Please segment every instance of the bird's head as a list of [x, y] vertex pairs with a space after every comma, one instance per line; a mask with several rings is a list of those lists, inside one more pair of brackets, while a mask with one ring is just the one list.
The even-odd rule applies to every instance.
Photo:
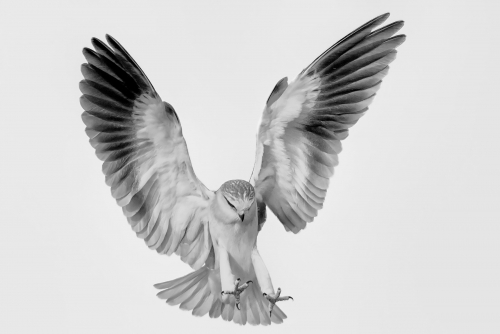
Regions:
[[255, 198], [255, 194], [254, 187], [249, 183], [245, 181], [241, 180], [232, 180], [224, 183], [220, 188], [218, 192], [222, 198], [221, 199], [222, 205], [236, 213], [241, 221], [244, 221], [245, 215], [252, 206], [254, 202]]

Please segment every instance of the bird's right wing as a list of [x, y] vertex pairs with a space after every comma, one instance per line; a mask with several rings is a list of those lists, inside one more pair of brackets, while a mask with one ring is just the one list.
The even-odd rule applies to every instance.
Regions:
[[259, 210], [259, 227], [263, 224], [265, 217], [265, 207], [268, 206], [277, 216], [286, 229], [296, 233], [305, 227], [307, 222], [311, 222], [322, 207], [334, 168], [338, 163], [338, 155], [341, 150], [341, 141], [347, 137], [349, 128], [355, 124], [368, 108], [388, 71], [388, 64], [395, 59], [396, 49], [405, 39], [404, 35], [393, 36], [403, 25], [402, 21], [392, 23], [375, 31], [371, 31], [386, 20], [390, 14], [384, 14], [370, 21], [342, 39], [323, 53], [288, 86], [285, 78], [279, 81], [269, 98], [263, 114], [257, 140], [257, 153], [251, 181], [255, 186]]
[[204, 264], [212, 248], [208, 227], [208, 206], [213, 196], [213, 192], [207, 189], [198, 179], [193, 170], [179, 120], [172, 106], [163, 102], [144, 73], [124, 48], [112, 37], [106, 35], [110, 48], [98, 39], [91, 39], [95, 50], [84, 48], [83, 53], [88, 63], [82, 65], [82, 73], [85, 79], [80, 82], [80, 89], [83, 94], [80, 101], [84, 111], [81, 117], [87, 127], [86, 132], [98, 158], [104, 161], [102, 168], [105, 175], [106, 182], [111, 188], [112, 195], [121, 207], [132, 228], [140, 238], [144, 239], [149, 248], [169, 255], [175, 252], [186, 262], [196, 269]]

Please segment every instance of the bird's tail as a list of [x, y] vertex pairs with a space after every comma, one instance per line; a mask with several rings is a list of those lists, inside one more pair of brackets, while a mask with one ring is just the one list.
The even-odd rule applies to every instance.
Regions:
[[155, 284], [155, 287], [162, 290], [157, 295], [160, 299], [165, 299], [169, 305], [175, 305], [180, 304], [180, 309], [191, 311], [194, 316], [203, 316], [208, 313], [211, 318], [216, 318], [221, 317], [227, 321], [232, 321], [239, 324], [244, 325], [248, 323], [252, 325], [268, 325], [272, 322], [278, 324], [283, 322], [287, 317], [279, 307], [275, 305], [270, 318], [269, 311], [269, 301], [263, 297], [260, 287], [256, 279], [250, 285], [240, 296], [240, 311], [236, 307], [234, 297], [229, 298], [227, 303], [222, 302], [221, 295], [221, 287], [219, 270], [209, 268], [203, 265], [203, 267], [185, 276], [166, 282]]

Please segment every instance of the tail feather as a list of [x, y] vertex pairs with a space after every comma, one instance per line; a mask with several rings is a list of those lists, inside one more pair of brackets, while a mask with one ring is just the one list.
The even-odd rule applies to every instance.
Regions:
[[274, 308], [272, 314], [271, 321], [274, 323], [279, 324], [283, 323], [283, 320], [287, 318], [286, 314], [277, 306], [274, 306]]
[[222, 303], [219, 297], [214, 300], [214, 304], [213, 302], [212, 307], [210, 310], [209, 315], [211, 318], [217, 318], [221, 315], [222, 309]]
[[234, 311], [233, 322], [234, 322], [241, 325], [245, 325], [247, 321], [246, 313], [247, 315], [247, 313], [244, 307], [246, 303], [246, 299], [244, 302], [243, 300], [240, 306], [240, 308], [239, 312], [236, 308]]
[[253, 304], [259, 316], [260, 322], [261, 324], [266, 325], [270, 325], [270, 321], [266, 305], [264, 305], [264, 302], [262, 298], [258, 298], [260, 297], [260, 291], [256, 291], [252, 288], [253, 299], [257, 301]]
[[227, 303], [223, 303], [222, 306], [222, 311], [221, 315], [223, 319], [227, 321], [231, 321], [233, 320], [234, 310], [235, 306], [231, 303], [225, 304]]
[[[208, 292], [208, 297], [207, 295], [204, 300], [202, 296], [202, 298], [198, 304], [193, 310], [192, 314], [195, 316], [199, 316], [199, 317], [203, 316], [209, 312], [212, 306], [214, 301], [217, 297], [209, 291]], [[190, 309], [185, 309], [188, 310]]]
[[252, 311], [251, 308], [252, 303], [250, 301], [248, 298], [243, 301], [243, 307], [241, 307], [245, 310], [244, 315], [245, 313], [245, 319], [243, 319], [251, 325], [256, 325], [260, 323], [259, 321], [259, 323], [256, 321]]
[[155, 284], [154, 287], [158, 289], [167, 289], [186, 281], [189, 280], [198, 275], [198, 272], [196, 271], [193, 272], [187, 275], [173, 280]]
[[195, 279], [187, 286], [181, 291], [167, 300], [168, 304], [173, 306], [187, 301], [195, 295], [198, 290], [204, 288], [204, 282], [199, 282], [205, 277], [199, 277]]
[[[206, 283], [209, 272], [205, 272], [205, 273], [194, 278], [192, 280], [177, 296], [174, 296], [167, 300], [168, 305], [176, 305], [181, 303], [180, 309], [184, 309], [182, 304], [187, 304], [200, 293], [200, 299], [203, 295], [207, 296], [210, 291]], [[194, 306], [198, 304], [199, 300], [197, 301], [195, 300], [194, 305], [186, 310], [192, 310]]]
[[223, 303], [221, 297], [221, 292], [220, 279], [218, 270], [210, 269], [206, 266], [203, 267], [189, 274], [171, 281], [156, 284], [155, 287], [162, 290], [157, 295], [160, 299], [164, 299], [170, 305], [175, 305], [180, 304], [180, 309], [191, 311], [194, 316], [203, 316], [208, 313], [211, 318], [216, 318], [221, 317], [226, 321], [232, 321], [241, 325], [248, 323], [252, 325], [270, 325], [272, 322], [277, 324], [282, 323], [286, 316], [278, 306], [274, 307], [271, 318], [269, 315], [269, 302], [263, 296], [259, 285], [256, 279], [241, 295], [240, 304], [240, 311], [236, 307], [234, 298], [230, 298], [227, 303]]
[[195, 308], [203, 301], [207, 298], [210, 293], [210, 291], [206, 289], [204, 289], [204, 285], [202, 283], [198, 284], [196, 289], [186, 300], [181, 303], [180, 308], [184, 310], [191, 310]]
[[[250, 324], [260, 324], [260, 319], [261, 319], [259, 310], [260, 308], [257, 303], [250, 303], [249, 301], [249, 307], [250, 311], [248, 315], [248, 320]], [[254, 290], [253, 289], [249, 292], [251, 293], [255, 296]], [[251, 322], [253, 321], [254, 323]]]
[[171, 305], [175, 305], [179, 303], [176, 303], [171, 304], [171, 302], [188, 290], [191, 289], [204, 278], [203, 275], [193, 277], [189, 280], [181, 282], [177, 285], [162, 291], [156, 295], [161, 299], [167, 299], [167, 303]]

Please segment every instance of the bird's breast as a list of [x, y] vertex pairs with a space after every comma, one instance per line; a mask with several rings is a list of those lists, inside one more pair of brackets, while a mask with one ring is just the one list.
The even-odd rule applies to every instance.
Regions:
[[[251, 214], [250, 213], [246, 215], [244, 221], [237, 220], [233, 220], [229, 222], [219, 220], [217, 216], [218, 215], [210, 214], [210, 220], [209, 224], [210, 232], [216, 253], [219, 247], [223, 247], [229, 253], [232, 262], [244, 268], [250, 266], [251, 262], [251, 253], [256, 243], [258, 231], [258, 225], [256, 212]], [[251, 210], [256, 209], [252, 207]]]

